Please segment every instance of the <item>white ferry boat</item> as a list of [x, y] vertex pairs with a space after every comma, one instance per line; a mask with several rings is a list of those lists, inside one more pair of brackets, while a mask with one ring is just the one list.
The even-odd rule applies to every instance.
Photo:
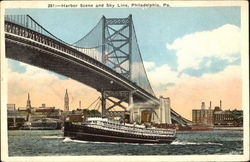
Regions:
[[111, 120], [107, 118], [95, 117], [90, 117], [92, 118], [87, 118], [82, 121], [84, 122], [65, 122], [64, 127], [64, 136], [69, 138], [87, 141], [115, 142], [132, 143], [160, 143], [169, 144], [176, 139], [176, 129], [161, 129], [153, 127], [147, 127], [143, 125], [131, 124], [125, 123], [115, 120]]

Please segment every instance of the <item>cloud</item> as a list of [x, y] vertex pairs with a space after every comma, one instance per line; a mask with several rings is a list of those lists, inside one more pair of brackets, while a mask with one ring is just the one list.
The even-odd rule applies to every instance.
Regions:
[[170, 67], [166, 64], [163, 65], [159, 67], [156, 67], [152, 69], [147, 71], [147, 74], [149, 78], [149, 80], [151, 84], [154, 88], [155, 89], [161, 88], [165, 87], [165, 89], [167, 85], [171, 85], [176, 82], [178, 78], [177, 79], [178, 72], [172, 71]]
[[175, 82], [175, 86], [168, 87], [167, 90], [156, 91], [156, 94], [171, 98], [171, 104], [173, 109], [179, 113], [190, 119], [192, 114], [192, 109], [199, 109], [202, 101], [206, 102], [208, 108], [209, 101], [212, 101], [212, 107], [219, 105], [219, 100], [223, 101], [223, 110], [230, 109], [235, 109], [233, 108], [241, 109], [242, 89], [241, 71], [241, 67], [235, 65], [233, 66], [227, 66], [223, 71], [213, 74], [204, 74], [200, 77], [193, 77], [185, 74], [180, 76]]
[[[152, 68], [147, 70], [148, 77], [156, 95], [159, 96], [170, 97], [171, 101], [171, 107], [176, 111], [188, 119], [192, 120], [192, 109], [199, 109], [202, 101], [206, 102], [208, 108], [208, 106], [210, 101], [212, 101], [212, 106], [218, 106], [221, 99], [223, 102], [223, 109], [241, 109], [242, 107], [241, 103], [242, 95], [242, 83], [241, 74], [242, 70], [240, 65], [231, 65], [227, 66], [222, 70], [216, 73], [204, 73], [198, 77], [193, 76], [183, 73], [180, 75], [178, 71], [174, 71], [166, 64], [158, 67], [153, 63], [146, 65], [148, 63], [144, 64], [148, 67], [148, 65], [153, 65]], [[209, 61], [203, 66], [211, 67], [211, 61]]]
[[[236, 58], [235, 54], [240, 53], [240, 28], [234, 25], [226, 24], [222, 26], [210, 31], [205, 31], [189, 34], [177, 39], [170, 44], [167, 44], [166, 47], [169, 50], [175, 50], [176, 52], [178, 67], [178, 71], [181, 71], [187, 68], [199, 69], [202, 65], [200, 64], [205, 57], [214, 57], [226, 60], [230, 62], [234, 61]], [[205, 66], [209, 65], [211, 63], [207, 63]]]
[[143, 62], [144, 66], [146, 70], [149, 70], [155, 67], [155, 63], [154, 62], [144, 61]]

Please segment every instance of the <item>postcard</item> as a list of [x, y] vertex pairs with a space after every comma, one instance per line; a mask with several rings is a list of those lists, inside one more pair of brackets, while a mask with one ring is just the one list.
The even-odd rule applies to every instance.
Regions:
[[249, 97], [248, 14], [248, 4], [244, 1], [100, 1], [6, 1], [1, 3], [1, 160], [6, 161], [229, 161], [249, 161]]

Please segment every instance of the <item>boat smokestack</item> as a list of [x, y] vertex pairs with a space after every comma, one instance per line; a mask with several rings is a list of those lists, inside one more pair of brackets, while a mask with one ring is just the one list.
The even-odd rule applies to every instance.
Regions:
[[220, 99], [220, 108], [222, 111], [222, 101]]
[[212, 102], [210, 100], [210, 104], [209, 109], [212, 109]]

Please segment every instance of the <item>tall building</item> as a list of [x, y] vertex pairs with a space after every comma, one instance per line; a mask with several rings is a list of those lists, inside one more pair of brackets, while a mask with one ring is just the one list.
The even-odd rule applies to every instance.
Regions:
[[28, 92], [28, 97], [26, 107], [27, 109], [31, 109], [31, 105], [30, 96]]
[[64, 111], [67, 111], [65, 112], [69, 111], [69, 99], [67, 89], [66, 90], [66, 91], [64, 99]]
[[209, 109], [205, 109], [205, 102], [202, 102], [201, 109], [193, 109], [192, 112], [192, 119], [193, 123], [200, 125], [213, 125], [213, 111], [210, 107], [211, 107], [211, 103], [210, 101], [210, 106]]

